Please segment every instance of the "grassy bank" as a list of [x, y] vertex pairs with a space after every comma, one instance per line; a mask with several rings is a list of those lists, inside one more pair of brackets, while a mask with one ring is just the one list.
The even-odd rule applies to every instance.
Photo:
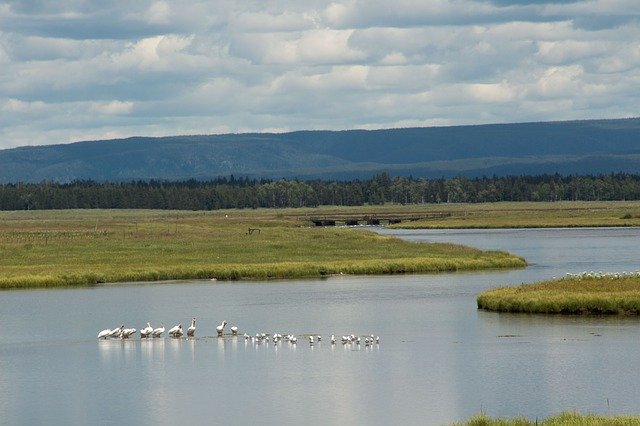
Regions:
[[532, 426], [536, 425], [545, 426], [640, 426], [640, 417], [636, 416], [620, 416], [612, 417], [608, 416], [584, 415], [569, 412], [541, 420], [530, 420], [523, 418], [504, 419], [502, 418], [494, 418], [484, 415], [479, 415], [474, 417], [463, 423], [455, 423], [454, 426]]
[[67, 211], [0, 212], [0, 288], [74, 286], [108, 282], [143, 281], [174, 279], [256, 279], [314, 277], [336, 274], [380, 274], [437, 272], [491, 268], [524, 267], [525, 261], [503, 252], [486, 252], [450, 244], [420, 244], [407, 242], [366, 231], [340, 228], [309, 228], [300, 217], [301, 210], [253, 210], [204, 212], [121, 210], [76, 210]]
[[636, 201], [624, 202], [511, 202], [472, 204], [447, 204], [429, 205], [415, 212], [432, 213], [443, 213], [443, 217], [435, 217], [421, 220], [402, 222], [391, 227], [407, 229], [450, 228], [527, 228], [534, 227], [538, 228], [559, 227], [607, 227], [640, 226], [640, 202]]
[[556, 314], [612, 314], [635, 315], [640, 314], [640, 275], [636, 273], [622, 274], [604, 274], [586, 273], [578, 275], [569, 275], [561, 279], [551, 280], [533, 284], [525, 284], [518, 286], [497, 288], [480, 293], [477, 298], [478, 307], [484, 309], [493, 311]]

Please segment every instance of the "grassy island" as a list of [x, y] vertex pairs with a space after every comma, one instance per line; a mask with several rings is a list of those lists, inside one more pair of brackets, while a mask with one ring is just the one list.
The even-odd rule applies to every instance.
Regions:
[[605, 314], [636, 315], [640, 314], [640, 273], [600, 273], [587, 272], [580, 274], [568, 274], [563, 278], [531, 284], [525, 284], [518, 286], [502, 287], [485, 291], [478, 295], [477, 302], [479, 308], [493, 311], [554, 314]]
[[588, 415], [584, 415], [568, 412], [542, 420], [537, 420], [533, 421], [521, 417], [510, 419], [504, 419], [500, 418], [496, 419], [490, 417], [482, 414], [474, 417], [463, 423], [457, 423], [453, 426], [532, 426], [536, 425], [545, 426], [640, 426], [640, 417], [636, 416], [618, 416], [612, 417], [608, 416]]
[[527, 266], [523, 259], [504, 252], [489, 252], [451, 244], [429, 244], [408, 242], [359, 229], [309, 227], [300, 217], [301, 210], [236, 210], [207, 212], [123, 210], [80, 210], [0, 212], [0, 288], [83, 286], [98, 283], [179, 279], [217, 279], [221, 280], [317, 277], [335, 274], [381, 274], [437, 272], [494, 268], [510, 268]]

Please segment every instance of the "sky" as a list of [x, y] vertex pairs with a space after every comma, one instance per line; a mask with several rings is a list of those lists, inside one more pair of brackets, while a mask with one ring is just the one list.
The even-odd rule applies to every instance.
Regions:
[[584, 119], [637, 117], [640, 104], [640, 0], [348, 0], [344, 1], [298, 0], [177, 0], [173, 1], [67, 0], [0, 0], [0, 149], [122, 137], [253, 132], [279, 132], [307, 129], [364, 129]]

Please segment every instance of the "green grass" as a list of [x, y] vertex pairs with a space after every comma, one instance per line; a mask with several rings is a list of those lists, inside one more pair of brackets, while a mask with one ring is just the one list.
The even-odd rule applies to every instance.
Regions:
[[540, 420], [529, 420], [521, 417], [510, 419], [496, 418], [492, 418], [483, 414], [475, 416], [463, 423], [455, 423], [454, 426], [532, 426], [536, 425], [545, 426], [640, 426], [640, 417], [636, 416], [613, 416], [583, 415], [570, 412], [566, 412], [555, 416]]
[[[306, 226], [300, 210], [236, 210], [208, 212], [124, 210], [73, 210], [65, 211], [0, 212], [0, 288], [78, 286], [109, 282], [144, 281], [175, 279], [219, 279], [224, 280], [317, 277], [335, 274], [381, 274], [438, 272], [492, 268], [509, 268], [526, 266], [525, 260], [503, 252], [487, 252], [451, 244], [424, 244], [412, 243], [366, 231], [341, 228], [315, 228]], [[249, 228], [260, 229], [249, 234]]]
[[603, 314], [636, 315], [640, 314], [640, 275], [636, 274], [618, 275], [609, 274], [603, 275], [588, 273], [590, 274], [568, 276], [564, 278], [536, 283], [509, 287], [502, 287], [485, 291], [477, 295], [477, 303], [479, 308], [492, 311], [555, 314]]
[[447, 217], [405, 222], [390, 226], [396, 228], [412, 229], [443, 228], [532, 228], [567, 227], [607, 227], [640, 226], [640, 202], [636, 201], [620, 202], [564, 202], [508, 202], [473, 204], [445, 204], [431, 205], [415, 212], [448, 213]]

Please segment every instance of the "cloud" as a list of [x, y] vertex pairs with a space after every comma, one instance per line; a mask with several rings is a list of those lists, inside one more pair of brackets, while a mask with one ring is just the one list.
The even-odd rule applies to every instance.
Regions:
[[115, 100], [110, 102], [96, 102], [91, 105], [91, 110], [96, 113], [108, 115], [125, 115], [131, 112], [134, 106], [133, 102], [124, 102]]
[[10, 0], [0, 6], [0, 148], [35, 143], [59, 143], [111, 135], [160, 135], [242, 131], [364, 128], [620, 117], [636, 114], [640, 88], [640, 4], [634, 0], [545, 1], [511, 0], [382, 0], [234, 1], [179, 0], [120, 2]]
[[350, 46], [349, 40], [354, 30], [315, 29], [303, 32], [269, 33], [251, 33], [239, 36], [235, 40], [231, 45], [232, 53], [247, 59], [256, 64], [332, 64], [351, 63], [365, 59], [363, 54]]
[[8, 99], [0, 108], [0, 110], [6, 113], [14, 113], [27, 114], [35, 112], [43, 111], [46, 107], [45, 103], [41, 101], [27, 102], [16, 99]]

